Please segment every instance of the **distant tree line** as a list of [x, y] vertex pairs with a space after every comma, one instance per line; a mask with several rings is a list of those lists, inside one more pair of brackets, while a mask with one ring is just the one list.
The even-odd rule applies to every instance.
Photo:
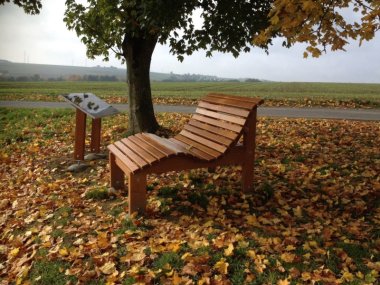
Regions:
[[[21, 82], [28, 82], [51, 81], [87, 81], [110, 82], [117, 82], [121, 80], [115, 75], [77, 75], [75, 74], [67, 76], [63, 76], [44, 78], [37, 74], [29, 76], [24, 75], [22, 76], [11, 76], [7, 73], [0, 73], [0, 81]], [[166, 82], [241, 82], [237, 79], [225, 79], [214, 76], [195, 74], [178, 74], [170, 73], [170, 77], [161, 81]], [[261, 82], [261, 80], [253, 78], [249, 78], [244, 80], [246, 82]]]
[[209, 82], [226, 81], [216, 76], [203, 75], [197, 74], [175, 74], [171, 72], [169, 78], [161, 80], [164, 82]]
[[43, 81], [43, 79], [39, 76], [41, 75], [35, 74], [31, 76], [12, 76], [5, 74], [6, 75], [2, 75], [4, 74], [0, 75], [0, 81], [9, 81], [13, 82], [15, 81], [20, 82], [37, 81]]
[[[240, 80], [236, 79], [230, 79], [220, 78], [216, 76], [203, 75], [199, 74], [178, 74], [170, 73], [170, 77], [161, 81], [166, 82], [241, 82]], [[249, 78], [244, 81], [246, 82], [261, 82], [261, 80], [253, 78]]]
[[261, 82], [261, 80], [253, 78], [249, 78], [244, 81], [246, 82]]

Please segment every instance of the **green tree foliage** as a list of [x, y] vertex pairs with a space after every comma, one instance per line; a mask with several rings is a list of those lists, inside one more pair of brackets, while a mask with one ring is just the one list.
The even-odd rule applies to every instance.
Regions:
[[[236, 57], [242, 52], [249, 52], [253, 45], [267, 50], [273, 38], [280, 36], [284, 38], [284, 46], [289, 47], [298, 42], [308, 43], [304, 56], [310, 55], [317, 57], [329, 46], [333, 50], [343, 50], [349, 39], [371, 40], [379, 28], [380, 2], [369, 0], [342, 0], [338, 1], [322, 0], [269, 0], [265, 1], [251, 0], [139, 0], [89, 0], [86, 5], [79, 4], [74, 0], [66, 0], [67, 7], [65, 21], [69, 29], [74, 29], [87, 48], [87, 55], [91, 58], [102, 56], [105, 60], [109, 60], [110, 50], [114, 51], [117, 57], [127, 62], [129, 93], [131, 132], [154, 131], [158, 126], [154, 117], [149, 78], [151, 56], [157, 43], [169, 44], [171, 52], [181, 61], [188, 55], [201, 49], [206, 50], [206, 55], [211, 56], [215, 51], [232, 53]], [[351, 14], [361, 19], [350, 21], [344, 17]], [[195, 23], [195, 14], [200, 14], [201, 24]]]
[[[23, 8], [25, 12], [25, 13], [32, 14], [39, 14], [40, 10], [42, 7], [42, 5], [41, 0], [12, 0], [13, 3], [18, 6]], [[0, 5], [11, 2], [11, 0], [0, 0]]]
[[[157, 43], [168, 43], [172, 52], [181, 62], [185, 55], [190, 55], [201, 48], [207, 51], [207, 56], [211, 56], [214, 51], [230, 52], [237, 57], [241, 51], [249, 52], [253, 35], [256, 34], [268, 27], [269, 23], [267, 16], [271, 8], [271, 1], [254, 1], [226, 0], [218, 1], [204, 0], [200, 1], [190, 0], [185, 1], [169, 0], [124, 1], [116, 0], [109, 1], [89, 0], [86, 5], [80, 4], [73, 0], [66, 0], [67, 9], [64, 20], [69, 29], [74, 29], [87, 48], [87, 57], [101, 56], [107, 61], [112, 50], [118, 58], [127, 63], [129, 91], [130, 117], [130, 128], [132, 133], [143, 131], [155, 131], [158, 126], [154, 117], [149, 80], [149, 72], [151, 57]], [[200, 13], [203, 23], [199, 26], [195, 24], [194, 12]], [[265, 43], [259, 45], [267, 49], [270, 40]]]

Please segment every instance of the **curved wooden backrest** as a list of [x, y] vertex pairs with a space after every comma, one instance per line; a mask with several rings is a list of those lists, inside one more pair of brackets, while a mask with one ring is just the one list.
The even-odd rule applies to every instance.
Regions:
[[249, 115], [264, 101], [259, 98], [252, 98], [237, 96], [233, 96], [218, 94], [210, 94], [201, 99], [195, 113], [188, 123], [180, 133], [172, 139], [172, 141], [185, 147], [193, 155], [202, 159], [209, 160], [216, 159], [225, 153], [231, 146], [235, 145], [243, 133], [243, 129], [247, 123]]

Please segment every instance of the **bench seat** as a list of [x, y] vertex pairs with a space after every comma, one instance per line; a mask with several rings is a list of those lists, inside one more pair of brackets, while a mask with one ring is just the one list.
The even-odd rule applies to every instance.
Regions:
[[[263, 102], [260, 98], [251, 98], [219, 94], [209, 94], [201, 100], [195, 113], [179, 134], [169, 139], [164, 138], [148, 133], [139, 133], [120, 140], [108, 146], [110, 152], [111, 180], [111, 186], [117, 189], [124, 189], [124, 175], [128, 174], [129, 190], [129, 213], [137, 211], [143, 213], [146, 206], [146, 175], [152, 173], [161, 173], [174, 170], [181, 170], [205, 167], [214, 167], [224, 165], [238, 164], [242, 165], [242, 187], [244, 192], [252, 189], [256, 126], [257, 107]], [[243, 144], [238, 143], [243, 136]]]

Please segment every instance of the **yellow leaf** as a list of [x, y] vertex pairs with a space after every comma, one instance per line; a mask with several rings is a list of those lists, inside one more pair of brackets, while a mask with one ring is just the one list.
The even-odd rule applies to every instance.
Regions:
[[253, 250], [249, 250], [248, 252], [248, 256], [253, 259], [255, 259], [257, 256], [256, 252]]
[[19, 248], [15, 248], [10, 251], [10, 256], [15, 257], [17, 256], [19, 252]]
[[108, 262], [103, 265], [103, 266], [99, 268], [102, 273], [108, 275], [115, 273], [116, 269], [115, 268], [115, 264], [112, 262]]
[[289, 279], [282, 279], [278, 281], [277, 284], [278, 285], [289, 285], [290, 284], [288, 280]]
[[167, 249], [170, 251], [176, 252], [180, 249], [181, 245], [181, 242], [172, 242], [174, 243], [170, 243], [167, 245]]
[[282, 254], [281, 255], [281, 259], [286, 262], [291, 263], [293, 262], [295, 258], [295, 254], [286, 252]]
[[274, 238], [270, 240], [272, 241], [274, 245], [278, 245], [281, 244], [281, 239], [277, 237]]
[[137, 262], [139, 262], [145, 259], [146, 255], [144, 252], [138, 252], [140, 253], [135, 253], [130, 257], [130, 261]]
[[210, 278], [208, 277], [203, 277], [199, 280], [198, 281], [197, 285], [203, 285], [207, 284], [206, 285], [210, 284]]
[[39, 148], [38, 143], [37, 145], [35, 144], [36, 145], [31, 145], [28, 149], [30, 152], [35, 153], [39, 152], [40, 149]]
[[296, 249], [297, 248], [293, 245], [290, 245], [286, 246], [285, 250], [288, 251], [292, 251]]
[[226, 275], [228, 272], [228, 267], [229, 265], [223, 257], [222, 259], [217, 262], [214, 266], [214, 270], [215, 268], [220, 273]]
[[107, 235], [107, 233], [105, 232], [99, 232], [98, 235], [97, 240], [97, 244], [99, 248], [104, 249], [108, 248], [110, 245]]
[[257, 219], [255, 215], [250, 215], [245, 217], [247, 221], [247, 224], [250, 225], [256, 225], [258, 224]]
[[4, 245], [0, 245], [0, 254], [6, 254], [6, 253], [8, 249], [8, 247]]
[[351, 273], [347, 271], [345, 271], [342, 276], [342, 279], [348, 282], [350, 282], [354, 280], [354, 275]]
[[175, 285], [180, 285], [182, 280], [181, 277], [178, 276], [177, 272], [174, 272], [174, 274], [172, 280], [172, 284]]
[[66, 247], [59, 249], [59, 254], [62, 256], [68, 256], [69, 254], [69, 253]]
[[192, 254], [188, 252], [184, 253], [181, 257], [181, 259], [185, 261], [190, 257], [192, 256]]
[[234, 251], [234, 247], [232, 243], [231, 243], [227, 246], [229, 247], [224, 250], [224, 254], [225, 256], [229, 256], [232, 255], [233, 251]]
[[286, 171], [286, 166], [283, 164], [279, 164], [278, 166], [277, 164], [280, 173], [285, 173]]
[[26, 210], [25, 209], [21, 209], [21, 210], [16, 211], [15, 215], [17, 216], [15, 217], [20, 217], [25, 215], [26, 214]]
[[174, 269], [172, 269], [172, 270], [166, 273], [165, 273], [167, 277], [169, 277], [173, 276], [174, 272]]
[[307, 253], [303, 255], [304, 258], [308, 260], [310, 259], [311, 255], [310, 253]]
[[364, 274], [363, 273], [359, 271], [359, 272], [356, 273], [356, 276], [360, 279], [364, 279]]
[[302, 218], [302, 208], [299, 206], [297, 206], [294, 210], [293, 208], [294, 215], [298, 218]]
[[80, 238], [78, 239], [74, 242], [72, 243], [75, 245], [80, 245], [84, 244], [84, 242], [83, 238]]
[[302, 275], [302, 279], [303, 281], [307, 281], [311, 279], [311, 274], [308, 272], [303, 272]]
[[312, 247], [317, 247], [318, 245], [318, 243], [317, 242], [313, 240], [314, 241], [309, 241], [309, 245]]

